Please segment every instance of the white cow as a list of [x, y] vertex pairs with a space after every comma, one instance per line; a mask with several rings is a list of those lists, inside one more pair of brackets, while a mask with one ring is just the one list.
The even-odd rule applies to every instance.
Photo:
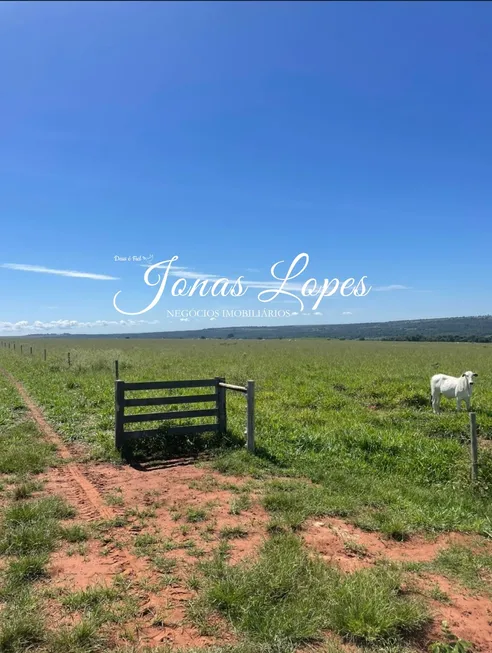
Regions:
[[468, 371], [463, 373], [460, 377], [455, 377], [442, 374], [437, 374], [431, 377], [431, 397], [433, 412], [438, 414], [440, 403], [441, 394], [448, 398], [456, 398], [457, 406], [457, 410], [460, 410], [461, 402], [465, 401], [468, 412], [470, 409], [470, 402], [474, 380], [479, 374]]

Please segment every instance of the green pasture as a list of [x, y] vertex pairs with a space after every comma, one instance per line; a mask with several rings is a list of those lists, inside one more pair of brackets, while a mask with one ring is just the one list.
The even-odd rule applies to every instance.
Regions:
[[[243, 384], [250, 378], [256, 381], [256, 427], [257, 455], [252, 456], [238, 446], [245, 426], [244, 396], [228, 394], [228, 437], [216, 449], [213, 464], [222, 471], [266, 478], [265, 503], [278, 523], [295, 527], [309, 516], [330, 514], [343, 516], [368, 529], [380, 530], [401, 540], [414, 530], [460, 530], [492, 535], [492, 450], [487, 446], [492, 437], [492, 350], [489, 344], [384, 342], [320, 340], [88, 340], [16, 339], [16, 350], [0, 348], [0, 364], [20, 380], [45, 411], [46, 416], [65, 439], [86, 444], [90, 458], [119, 461], [113, 445], [114, 413], [114, 359], [119, 361], [119, 377], [126, 381], [168, 380], [225, 377], [228, 383]], [[454, 402], [443, 399], [441, 416], [431, 412], [429, 378], [436, 371], [457, 375], [468, 369], [479, 373], [471, 405], [477, 416], [479, 442], [479, 482], [473, 487], [470, 481], [469, 423], [466, 411], [456, 414]]]

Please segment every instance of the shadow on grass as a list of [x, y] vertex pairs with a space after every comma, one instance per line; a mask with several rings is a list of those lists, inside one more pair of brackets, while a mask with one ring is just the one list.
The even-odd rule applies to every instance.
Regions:
[[398, 403], [400, 407], [417, 409], [422, 408], [432, 408], [431, 400], [430, 397], [421, 394], [415, 393], [411, 395], [400, 399]]
[[175, 434], [169, 433], [164, 427], [161, 434], [145, 436], [137, 439], [128, 439], [123, 445], [121, 452], [122, 459], [136, 469], [143, 471], [150, 471], [154, 469], [193, 464], [199, 460], [211, 459], [216, 452], [244, 447], [244, 439], [228, 431], [224, 434], [216, 433]]
[[255, 450], [255, 456], [263, 461], [268, 463], [273, 466], [277, 467], [280, 469], [287, 468], [288, 466], [285, 462], [281, 460], [270, 451], [261, 446], [256, 445]]
[[138, 471], [145, 471], [189, 465], [199, 462], [221, 458], [230, 454], [234, 457], [238, 452], [242, 458], [242, 452], [256, 461], [263, 468], [265, 464], [269, 467], [282, 468], [286, 466], [272, 453], [260, 445], [256, 445], [254, 455], [247, 453], [245, 437], [229, 431], [223, 434], [217, 433], [182, 434], [178, 435], [167, 433], [165, 426], [160, 435], [151, 435], [132, 440], [127, 440], [122, 447], [121, 454], [122, 460]]

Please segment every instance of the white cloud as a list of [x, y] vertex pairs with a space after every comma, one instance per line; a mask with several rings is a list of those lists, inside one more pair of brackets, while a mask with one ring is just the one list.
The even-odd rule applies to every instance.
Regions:
[[[189, 268], [182, 266], [172, 266], [169, 275], [175, 277], [187, 279], [200, 279], [204, 280], [209, 279], [216, 279], [220, 278], [218, 275], [202, 273], [199, 273], [189, 269]], [[159, 265], [154, 267], [154, 269], [167, 269], [168, 265]], [[142, 267], [152, 267], [152, 265], [142, 264]]]
[[[242, 285], [256, 289], [275, 290], [279, 289], [283, 281], [278, 280], [268, 281], [257, 281], [241, 280]], [[294, 291], [300, 292], [305, 284], [299, 283], [288, 282], [282, 288], [289, 291]]]
[[41, 266], [22, 264], [5, 263], [0, 265], [0, 267], [9, 269], [29, 272], [42, 273], [64, 276], [68, 277], [85, 278], [96, 280], [117, 280], [120, 278], [106, 275], [82, 272], [67, 270], [60, 270], [48, 268]]
[[373, 292], [374, 291], [385, 291], [404, 290], [410, 290], [410, 288], [406, 286], [402, 285], [394, 284], [393, 285], [372, 287]]
[[[202, 273], [196, 272], [184, 266], [172, 266], [169, 275], [175, 277], [187, 279], [215, 280], [228, 277], [214, 274]], [[241, 279], [241, 283], [243, 287], [248, 287], [256, 289], [275, 290], [279, 288], [281, 284], [281, 280], [263, 281], [252, 281], [245, 279]], [[299, 283], [294, 283], [290, 282], [285, 284], [283, 288], [286, 290], [300, 292], [305, 284]], [[158, 265], [153, 269], [167, 269], [167, 265]], [[229, 279], [232, 284], [236, 282], [236, 277]], [[140, 265], [147, 268], [153, 266], [145, 264]]]
[[37, 320], [31, 323], [27, 321], [9, 322], [0, 322], [0, 331], [38, 331], [55, 330], [59, 329], [64, 331], [76, 328], [95, 329], [110, 327], [133, 327], [145, 324], [148, 325], [154, 325], [160, 322], [157, 320], [121, 320], [117, 321], [113, 320], [98, 320], [91, 322], [83, 322], [75, 320], [60, 320], [44, 322]]
[[317, 316], [321, 316], [324, 314], [321, 312], [317, 311], [313, 313], [313, 315]]
[[217, 319], [215, 317], [211, 317], [210, 320], [210, 321], [214, 321]]
[[346, 311], [342, 312], [342, 315], [352, 315], [353, 313], [349, 311]]
[[194, 272], [194, 271], [184, 269], [180, 271], [171, 269], [170, 276], [172, 276], [187, 279], [200, 279], [204, 280], [211, 279], [216, 279], [221, 278], [217, 275], [214, 275]]
[[185, 322], [189, 322], [190, 320], [190, 318], [180, 318], [180, 321]]

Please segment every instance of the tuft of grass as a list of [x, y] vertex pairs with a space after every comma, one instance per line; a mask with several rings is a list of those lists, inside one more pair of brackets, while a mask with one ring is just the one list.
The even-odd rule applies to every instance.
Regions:
[[214, 469], [224, 475], [231, 475], [239, 477], [251, 477], [255, 479], [263, 479], [278, 471], [273, 464], [242, 449], [240, 450], [224, 451], [219, 453], [211, 463]]
[[99, 628], [97, 623], [90, 619], [86, 619], [72, 627], [64, 627], [53, 633], [49, 639], [49, 645], [48, 649], [49, 653], [98, 653], [108, 649], [104, 646], [104, 641], [98, 631]]
[[216, 478], [209, 473], [201, 478], [194, 480], [190, 481], [189, 486], [190, 488], [205, 492], [211, 492], [215, 491], [220, 488], [220, 485]]
[[469, 589], [475, 591], [484, 591], [492, 595], [492, 555], [473, 550], [461, 545], [453, 544], [448, 547], [440, 551], [436, 558], [431, 565], [433, 569], [444, 575], [453, 578]]
[[167, 558], [162, 556], [157, 556], [151, 560], [153, 564], [161, 573], [168, 575], [173, 572], [177, 564], [175, 560], [171, 558]]
[[345, 576], [340, 584], [334, 589], [329, 606], [331, 628], [343, 636], [353, 638], [370, 644], [392, 639], [418, 631], [427, 624], [429, 617], [424, 604], [415, 598], [411, 598], [402, 593], [401, 588], [402, 578], [397, 570], [385, 567], [379, 567], [360, 570]]
[[[38, 474], [44, 471], [53, 461], [54, 447], [40, 438], [35, 424], [29, 420], [24, 420], [2, 429], [2, 438], [0, 438], [0, 474]], [[35, 446], [32, 445], [35, 440]]]
[[119, 493], [111, 493], [113, 494], [108, 494], [105, 498], [105, 500], [108, 505], [119, 506], [123, 506], [124, 504], [124, 500], [121, 494]]
[[189, 508], [186, 513], [186, 520], [191, 523], [195, 523], [204, 521], [208, 518], [207, 511], [203, 509], [199, 508]]
[[[294, 645], [287, 642], [275, 643], [270, 644], [247, 641], [242, 641], [237, 643], [223, 646], [219, 645], [205, 648], [181, 648], [177, 649], [171, 645], [165, 645], [157, 649], [153, 648], [148, 648], [138, 649], [139, 653], [296, 653], [296, 649]], [[345, 649], [330, 643], [330, 647], [317, 648], [318, 653], [346, 653]], [[135, 648], [129, 648], [127, 649], [119, 649], [117, 653], [136, 653]], [[212, 630], [210, 635], [218, 636], [218, 632]], [[406, 653], [402, 651], [390, 652], [393, 653]], [[163, 625], [161, 620], [157, 625]]]
[[411, 530], [405, 522], [399, 515], [395, 515], [384, 511], [377, 513], [374, 518], [377, 526], [377, 530], [384, 534], [387, 538], [402, 542], [408, 540], [411, 534]]
[[86, 542], [89, 538], [89, 535], [86, 528], [82, 525], [78, 524], [73, 525], [60, 527], [59, 532], [61, 538], [66, 541], [72, 543]]
[[104, 532], [109, 530], [113, 528], [121, 528], [129, 524], [129, 517], [122, 515], [118, 515], [111, 519], [101, 520], [97, 522], [96, 527], [99, 531]]
[[336, 568], [328, 566], [318, 558], [308, 556], [296, 535], [275, 535], [266, 542], [256, 562], [244, 562], [234, 566], [227, 565], [223, 556], [216, 555], [213, 561], [203, 566], [208, 580], [199, 607], [222, 613], [236, 629], [255, 641], [269, 643], [274, 641], [301, 644], [319, 640], [324, 630], [331, 629], [342, 635], [369, 643], [388, 640], [404, 633], [416, 631], [424, 625], [428, 618], [424, 606], [417, 600], [401, 594], [401, 579], [396, 570], [381, 568], [359, 571], [347, 576]]
[[45, 554], [33, 554], [20, 557], [15, 560], [11, 560], [5, 571], [6, 586], [10, 591], [23, 589], [25, 584], [47, 576], [46, 565], [49, 557]]
[[3, 653], [24, 653], [27, 651], [35, 649], [43, 644], [45, 640], [45, 631], [40, 612], [39, 605], [29, 592], [25, 591], [18, 597], [14, 600], [9, 602], [2, 612], [0, 619], [0, 650]]
[[445, 592], [436, 584], [430, 589], [429, 594], [430, 598], [444, 604], [450, 604], [451, 600], [448, 594]]
[[250, 497], [246, 494], [242, 494], [233, 499], [230, 506], [229, 513], [233, 515], [238, 515], [242, 512], [249, 509], [251, 506], [251, 501]]
[[194, 591], [198, 591], [200, 589], [201, 585], [201, 581], [199, 577], [195, 574], [192, 574], [189, 578], [187, 582], [187, 586], [192, 590]]
[[220, 532], [220, 537], [224, 539], [235, 539], [244, 538], [248, 536], [248, 531], [240, 526], [232, 526], [228, 527], [224, 527]]
[[13, 493], [13, 497], [15, 501], [17, 501], [29, 498], [33, 495], [34, 492], [38, 491], [42, 488], [42, 484], [36, 481], [32, 480], [27, 480], [15, 486]]
[[367, 555], [367, 549], [364, 545], [360, 543], [355, 540], [344, 540], [344, 548], [347, 552], [355, 555], [359, 557], [363, 557]]
[[134, 545], [137, 555], [149, 555], [155, 549], [159, 542], [159, 538], [154, 535], [147, 533], [143, 533], [136, 536], [134, 540]]
[[431, 653], [472, 653], [474, 648], [472, 643], [461, 639], [453, 643], [445, 642], [435, 642], [430, 644], [429, 651]]
[[57, 521], [61, 519], [66, 519], [74, 516], [74, 510], [58, 497], [46, 497], [44, 498], [13, 504], [5, 511], [0, 539], [0, 553], [11, 555], [25, 555], [37, 552], [47, 552], [53, 549], [59, 533]]
[[451, 631], [447, 622], [443, 620], [441, 627], [443, 636], [446, 641], [440, 641], [432, 643], [429, 647], [430, 653], [472, 653], [475, 648], [472, 643], [458, 637]]
[[291, 532], [291, 528], [285, 521], [285, 520], [280, 517], [274, 517], [267, 523], [266, 528], [267, 532], [272, 535], [276, 535]]
[[109, 614], [109, 609], [114, 602], [118, 600], [119, 594], [116, 588], [102, 585], [97, 585], [84, 590], [73, 592], [62, 598], [62, 605], [70, 612], [80, 612], [86, 616], [90, 616], [100, 622], [105, 621], [113, 616]]

